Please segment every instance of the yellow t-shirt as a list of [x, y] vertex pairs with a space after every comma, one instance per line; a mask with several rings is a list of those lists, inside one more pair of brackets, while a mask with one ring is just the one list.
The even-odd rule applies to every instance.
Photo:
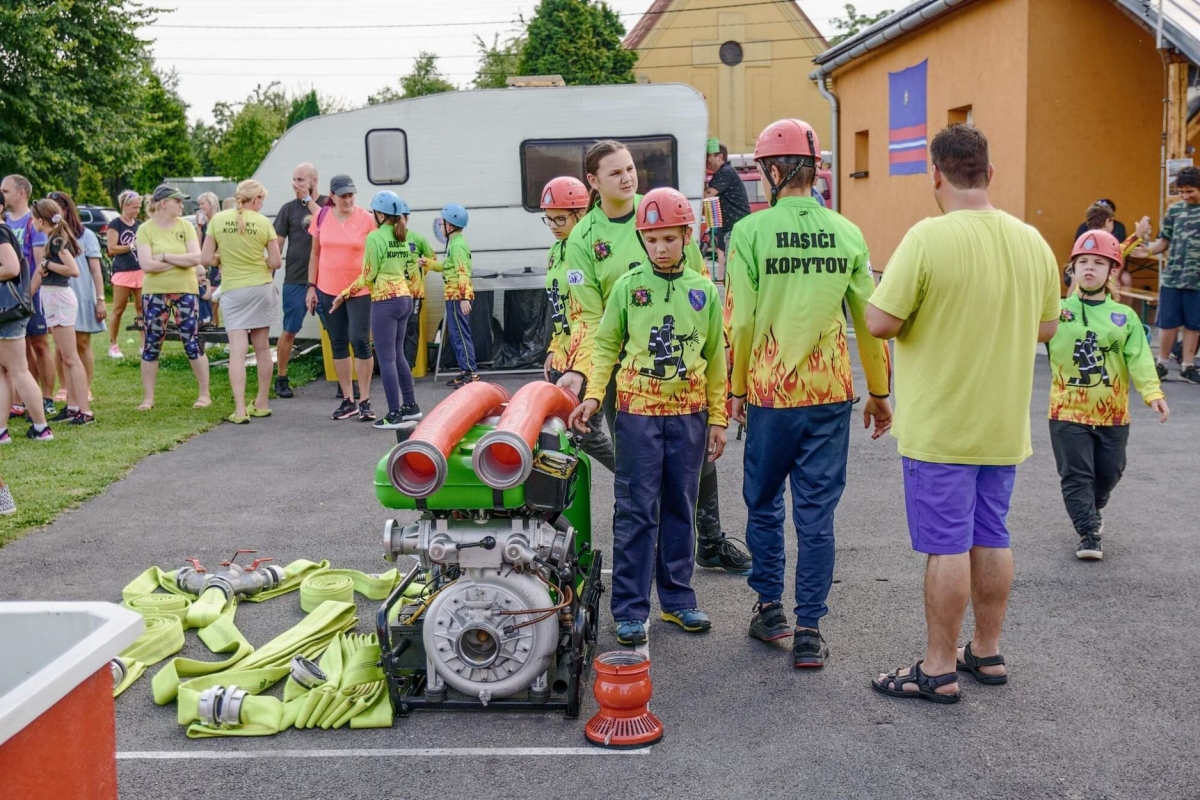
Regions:
[[243, 225], [242, 233], [238, 228], [238, 209], [230, 209], [219, 212], [211, 219], [206, 230], [207, 235], [214, 238], [221, 258], [221, 285], [223, 291], [262, 285], [273, 281], [272, 272], [266, 262], [264, 252], [269, 242], [277, 236], [272, 223], [261, 213], [246, 209], [241, 210]]
[[[164, 229], [152, 220], [144, 222], [137, 230], [137, 246], [148, 245], [155, 256], [166, 254], [187, 255], [187, 242], [198, 241], [195, 227], [181, 218], [176, 220], [170, 229]], [[145, 272], [143, 290], [144, 294], [199, 294], [196, 267], [177, 267], [164, 272]]]
[[896, 410], [892, 431], [902, 455], [928, 462], [977, 465], [1016, 465], [1031, 455], [1030, 404], [1039, 323], [1057, 318], [1060, 310], [1058, 269], [1052, 251], [1037, 230], [1004, 212], [994, 211], [959, 211], [920, 222], [906, 233], [869, 302], [884, 312], [906, 321], [896, 340], [894, 374]]

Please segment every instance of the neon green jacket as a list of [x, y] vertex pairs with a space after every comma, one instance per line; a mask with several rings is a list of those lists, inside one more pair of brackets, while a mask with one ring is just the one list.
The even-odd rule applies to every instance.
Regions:
[[362, 274], [342, 293], [343, 297], [352, 297], [365, 288], [370, 288], [372, 301], [410, 296], [408, 274], [416, 266], [417, 256], [410, 248], [408, 242], [395, 240], [394, 225], [387, 224], [369, 233], [365, 244]]
[[685, 269], [669, 276], [654, 269], [650, 263], [644, 263], [615, 280], [600, 326], [594, 337], [594, 350], [586, 397], [602, 402], [612, 369], [621, 358], [616, 378], [616, 399], [619, 410], [643, 416], [673, 416], [709, 411], [709, 425], [727, 426], [725, 404], [726, 372], [720, 301], [715, 285], [697, 272]]
[[446, 300], [474, 300], [474, 294], [471, 280], [472, 274], [471, 253], [469, 245], [461, 233], [456, 232], [449, 240], [445, 257], [442, 262], [430, 262], [429, 268], [443, 273], [445, 289], [444, 294]]
[[747, 216], [734, 225], [727, 262], [726, 316], [732, 359], [731, 392], [762, 408], [789, 408], [843, 402], [854, 398], [843, 300], [853, 316], [857, 345], [871, 395], [889, 395], [890, 361], [886, 344], [868, 334], [864, 311], [875, 286], [868, 269], [868, 251], [860, 229], [836, 212], [823, 208], [812, 197], [784, 197], [775, 206]]
[[426, 258], [431, 262], [436, 261], [436, 253], [426, 238], [411, 230], [407, 231], [406, 238], [411, 252], [417, 257], [408, 273], [408, 278], [410, 293], [415, 300], [423, 299], [425, 295], [425, 271], [415, 262], [421, 258]]

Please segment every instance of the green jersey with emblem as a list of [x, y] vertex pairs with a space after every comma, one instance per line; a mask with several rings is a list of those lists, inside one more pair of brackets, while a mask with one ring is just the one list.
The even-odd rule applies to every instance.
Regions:
[[709, 425], [726, 426], [725, 393], [726, 372], [720, 303], [715, 285], [701, 274], [687, 269], [671, 274], [656, 271], [650, 263], [643, 263], [615, 280], [600, 326], [594, 337], [594, 350], [586, 397], [602, 403], [610, 375], [620, 359], [616, 375], [616, 399], [619, 410], [642, 416], [676, 416], [709, 411]]
[[1128, 398], [1131, 380], [1147, 404], [1164, 397], [1141, 320], [1133, 310], [1109, 297], [1100, 302], [1088, 302], [1073, 294], [1062, 300], [1058, 329], [1048, 346], [1052, 378], [1049, 409], [1049, 419], [1095, 426], [1121, 426], [1129, 424]]
[[[611, 220], [598, 205], [582, 218], [568, 238], [565, 254], [568, 276], [576, 280], [571, 286], [569, 316], [578, 330], [578, 343], [573, 352], [571, 369], [586, 376], [591, 372], [592, 352], [592, 336], [599, 325], [615, 283], [622, 276], [646, 260], [646, 254], [635, 227], [636, 209], [643, 198], [636, 194], [633, 213]], [[684, 249], [685, 267], [708, 277], [707, 266], [694, 238]]]
[[429, 268], [443, 273], [444, 281], [444, 300], [474, 300], [472, 281], [472, 268], [470, 247], [461, 233], [457, 233], [449, 239], [444, 260], [440, 262], [429, 262]]
[[844, 402], [854, 397], [843, 303], [850, 309], [869, 392], [880, 397], [889, 395], [890, 363], [886, 344], [867, 333], [864, 310], [875, 286], [869, 272], [867, 247], [859, 229], [836, 212], [823, 208], [812, 197], [783, 197], [773, 206], [741, 219], [733, 230], [727, 263], [726, 312], [729, 343], [732, 353], [731, 392], [759, 408], [787, 408]]
[[1194, 204], [1179, 202], [1169, 208], [1164, 219], [1160, 235], [1169, 242], [1168, 256], [1160, 275], [1160, 285], [1168, 288], [1200, 290], [1200, 203]]
[[562, 374], [572, 370], [575, 362], [575, 354], [579, 349], [584, 327], [578, 320], [579, 308], [578, 303], [572, 303], [573, 288], [583, 282], [582, 270], [569, 270], [566, 261], [567, 240], [555, 242], [549, 253], [546, 280], [546, 288], [550, 309], [551, 336], [548, 348], [551, 370]]
[[410, 250], [415, 256], [413, 263], [410, 267], [407, 275], [410, 293], [414, 300], [419, 300], [425, 298], [425, 271], [418, 262], [420, 258], [425, 258], [432, 262], [436, 260], [436, 253], [426, 238], [410, 229], [406, 234], [405, 238]]
[[371, 299], [377, 301], [410, 296], [408, 275], [416, 264], [418, 257], [410, 247], [408, 240], [396, 240], [393, 225], [386, 224], [367, 235], [364, 252], [363, 271], [347, 289], [342, 292], [343, 297], [352, 297], [365, 288], [370, 289]]

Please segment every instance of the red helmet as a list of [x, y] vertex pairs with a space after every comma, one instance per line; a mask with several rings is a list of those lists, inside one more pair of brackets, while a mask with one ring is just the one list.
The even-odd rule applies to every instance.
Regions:
[[808, 156], [819, 162], [822, 155], [817, 135], [809, 123], [796, 119], [784, 119], [772, 123], [765, 128], [758, 137], [753, 158], [757, 161], [763, 158], [781, 156]]
[[636, 230], [641, 231], [677, 226], [687, 226], [695, 223], [695, 216], [691, 205], [685, 196], [676, 189], [664, 187], [651, 190], [643, 197], [637, 210], [636, 221]]
[[1111, 233], [1101, 229], [1087, 231], [1076, 240], [1071, 255], [1072, 259], [1080, 255], [1098, 255], [1109, 259], [1119, 266], [1123, 261], [1120, 243]]
[[579, 180], [573, 177], [565, 176], [560, 176], [549, 181], [544, 188], [541, 197], [541, 209], [586, 209], [589, 203], [589, 193], [587, 187]]

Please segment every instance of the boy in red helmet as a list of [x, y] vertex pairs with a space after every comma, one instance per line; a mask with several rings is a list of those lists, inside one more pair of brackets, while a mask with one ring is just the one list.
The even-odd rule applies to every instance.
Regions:
[[[821, 153], [816, 134], [807, 123], [789, 118], [769, 125], [760, 135], [754, 152], [773, 206], [741, 220], [733, 231], [728, 256], [726, 313], [733, 363], [731, 378], [733, 419], [747, 423], [744, 457], [744, 496], [748, 511], [746, 540], [754, 557], [749, 585], [758, 595], [749, 635], [767, 642], [793, 636], [793, 665], [822, 668], [829, 651], [817, 627], [826, 612], [834, 565], [834, 513], [845, 486], [852, 404], [855, 399], [843, 304], [850, 310], [870, 396], [864, 408], [864, 426], [874, 421], [874, 439], [890, 428], [889, 361], [885, 344], [867, 333], [864, 312], [874, 286], [868, 267], [868, 251], [860, 230], [838, 213], [821, 207], [811, 194]], [[783, 490], [789, 476], [798, 546], [795, 587], [795, 629], [789, 624], [781, 603], [785, 571]]]
[[652, 579], [656, 579], [663, 620], [679, 625], [688, 633], [706, 633], [712, 623], [699, 608], [691, 582], [693, 570], [693, 522], [703, 461], [715, 461], [724, 451], [726, 419], [724, 402], [726, 373], [719, 295], [712, 281], [684, 267], [684, 250], [691, 242], [694, 213], [686, 197], [675, 189], [661, 188], [647, 193], [636, 210], [636, 225], [648, 258], [615, 281], [595, 340], [584, 402], [571, 413], [569, 423], [579, 431], [587, 431], [590, 418], [600, 409], [610, 374], [617, 365], [615, 434], [618, 442], [614, 488], [616, 503], [613, 530], [612, 612], [618, 624], [617, 641], [625, 646], [645, 643]]
[[1058, 329], [1048, 345], [1052, 375], [1049, 411], [1050, 434], [1066, 507], [1080, 540], [1075, 556], [1087, 560], [1102, 560], [1102, 512], [1125, 467], [1130, 420], [1128, 398], [1131, 379], [1146, 403], [1166, 422], [1169, 413], [1142, 324], [1134, 310], [1113, 300], [1108, 291], [1110, 277], [1122, 264], [1122, 246], [1113, 235], [1103, 230], [1089, 230], [1077, 239], [1071, 255], [1075, 291], [1063, 300]]

